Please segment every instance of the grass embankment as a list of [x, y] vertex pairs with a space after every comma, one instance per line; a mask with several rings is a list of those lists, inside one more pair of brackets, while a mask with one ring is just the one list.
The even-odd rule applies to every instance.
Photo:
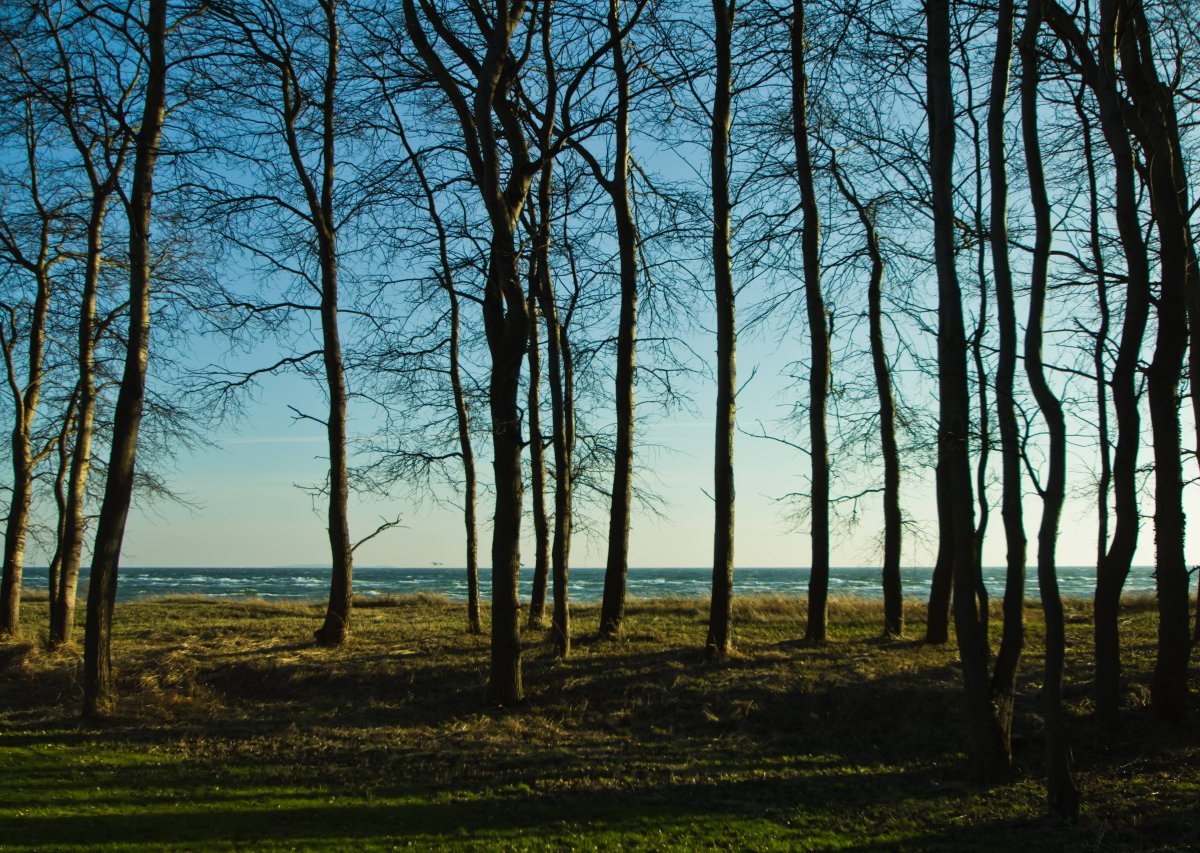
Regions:
[[[482, 705], [488, 658], [486, 638], [464, 634], [462, 606], [424, 595], [359, 605], [350, 644], [338, 649], [317, 648], [309, 639], [321, 612], [318, 606], [169, 598], [118, 606], [115, 648], [122, 697], [117, 716], [99, 725], [79, 720], [78, 650], [48, 655], [37, 643], [45, 602], [25, 605], [27, 642], [0, 646], [0, 847], [13, 850], [120, 849], [192, 850], [435, 847], [724, 847], [814, 849], [1186, 849], [1200, 847], [1200, 752], [1194, 732], [1158, 727], [1144, 708], [1156, 631], [1150, 602], [1130, 602], [1123, 621], [1129, 689], [1126, 730], [1116, 737], [1098, 732], [1089, 721], [1090, 626], [1086, 604], [1069, 605], [1069, 698], [1084, 816], [1070, 828], [1044, 816], [1039, 725], [1040, 614], [1029, 607], [1030, 635], [1017, 705], [1017, 754], [1024, 773], [1013, 785], [984, 792], [967, 786], [956, 652], [911, 640], [881, 641], [879, 604], [838, 600], [831, 605], [831, 642], [822, 648], [799, 644], [803, 603], [790, 599], [741, 600], [736, 607], [737, 657], [722, 666], [705, 666], [699, 653], [707, 613], [702, 601], [638, 602], [629, 607], [626, 637], [615, 643], [593, 643], [598, 608], [575, 608], [575, 655], [556, 663], [544, 633], [530, 632], [525, 662], [528, 707], [512, 712], [488, 712]], [[913, 620], [908, 632], [920, 638], [924, 625]]]

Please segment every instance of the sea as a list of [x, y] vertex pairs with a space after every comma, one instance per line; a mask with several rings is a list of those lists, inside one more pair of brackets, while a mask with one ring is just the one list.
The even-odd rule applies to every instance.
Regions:
[[[316, 600], [325, 597], [329, 583], [329, 567], [122, 567], [119, 574], [118, 601], [175, 595], [195, 595], [282, 600]], [[442, 567], [402, 568], [364, 566], [354, 568], [354, 589], [357, 596], [379, 596], [429, 592], [464, 601], [467, 597], [466, 570]], [[711, 568], [683, 567], [679, 568], [630, 568], [627, 579], [628, 594], [633, 598], [704, 597], [711, 591]], [[748, 567], [735, 570], [734, 594], [750, 596], [765, 595], [806, 596], [811, 571], [806, 568], [776, 568]], [[830, 592], [834, 595], [868, 598], [882, 598], [880, 569], [873, 567], [843, 567], [830, 569]], [[570, 574], [570, 597], [577, 602], [599, 601], [603, 595], [604, 568], [572, 568]], [[1091, 598], [1095, 585], [1095, 568], [1074, 566], [1058, 568], [1059, 591], [1066, 597]], [[932, 575], [932, 567], [902, 568], [903, 591], [906, 597], [927, 598]], [[1125, 594], [1152, 593], [1155, 588], [1153, 567], [1134, 567], [1125, 586]], [[991, 596], [999, 598], [1004, 592], [1005, 568], [986, 567], [983, 580]], [[30, 568], [25, 571], [25, 586], [30, 589], [46, 588], [45, 570]], [[533, 571], [526, 568], [521, 571], [521, 597], [529, 599]], [[1027, 596], [1034, 599], [1039, 593], [1035, 568], [1027, 572]], [[480, 570], [480, 592], [486, 598], [490, 593], [490, 571], [485, 567]]]

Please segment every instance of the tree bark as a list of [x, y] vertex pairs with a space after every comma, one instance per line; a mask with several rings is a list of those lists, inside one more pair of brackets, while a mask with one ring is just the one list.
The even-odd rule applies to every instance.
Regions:
[[610, 0], [607, 19], [617, 100], [617, 112], [614, 133], [614, 165], [612, 177], [605, 186], [611, 199], [615, 221], [619, 260], [621, 300], [617, 344], [615, 391], [617, 429], [611, 502], [607, 561], [600, 624], [601, 637], [612, 637], [618, 634], [623, 621], [626, 595], [634, 450], [636, 345], [637, 333], [638, 285], [637, 251], [639, 239], [629, 196], [629, 118], [630, 108], [629, 71], [625, 59], [618, 0]]
[[884, 636], [901, 637], [904, 628], [902, 583], [900, 571], [903, 524], [899, 498], [901, 473], [896, 430], [896, 410], [892, 386], [889, 360], [883, 330], [882, 288], [885, 272], [885, 264], [874, 219], [874, 211], [863, 204], [850, 186], [835, 161], [832, 165], [833, 175], [840, 191], [854, 209], [864, 230], [867, 252], [872, 264], [868, 286], [868, 313], [869, 335], [873, 371], [879, 405], [880, 448], [884, 469], [883, 498], [884, 528], [884, 548], [882, 572], [882, 588], [884, 600]]
[[811, 499], [811, 569], [808, 596], [808, 616], [805, 639], [813, 643], [824, 643], [827, 635], [827, 606], [829, 579], [829, 470], [826, 413], [830, 368], [830, 345], [826, 313], [821, 287], [820, 252], [820, 226], [808, 125], [805, 23], [805, 0], [794, 0], [790, 43], [792, 70], [791, 90], [792, 128], [803, 217], [802, 244], [805, 297], [810, 345], [809, 386], [809, 425], [812, 492]]
[[976, 596], [982, 580], [976, 543], [969, 449], [970, 397], [966, 368], [967, 348], [962, 313], [962, 300], [955, 267], [953, 192], [954, 108], [951, 84], [949, 0], [930, 0], [927, 6], [927, 80], [930, 145], [930, 171], [934, 224], [934, 249], [938, 278], [939, 462], [950, 499], [950, 534], [953, 549], [955, 626], [963, 673], [965, 702], [974, 777], [978, 783], [989, 784], [1005, 779], [1011, 772], [1011, 751], [992, 707], [988, 678], [988, 650]]
[[[62, 560], [58, 590], [51, 617], [49, 644], [53, 649], [70, 643], [73, 635], [79, 573], [86, 530], [85, 508], [90, 467], [96, 402], [95, 359], [96, 307], [102, 256], [103, 227], [113, 187], [111, 183], [101, 188], [93, 182], [93, 198], [88, 226], [87, 254], [78, 324], [77, 387], [79, 402], [67, 489], [67, 503], [61, 550]], [[115, 170], [110, 180], [114, 182], [117, 174]]]
[[938, 525], [938, 551], [932, 575], [927, 614], [925, 642], [932, 645], [945, 644], [949, 639], [950, 604], [952, 596], [954, 572], [952, 521], [949, 490], [940, 461], [935, 470], [936, 501]]
[[545, 501], [545, 456], [541, 426], [540, 397], [541, 374], [540, 345], [537, 303], [540, 274], [538, 267], [549, 259], [545, 256], [535, 257], [532, 265], [529, 301], [530, 325], [530, 337], [528, 353], [528, 419], [533, 519], [535, 542], [535, 565], [529, 613], [530, 628], [540, 627], [543, 621], [550, 568], [550, 534]]
[[1150, 306], [1150, 278], [1147, 247], [1142, 232], [1137, 199], [1135, 158], [1124, 116], [1125, 106], [1117, 85], [1116, 56], [1116, 0], [1106, 0], [1101, 6], [1099, 49], [1094, 57], [1074, 21], [1055, 0], [1043, 3], [1046, 23], [1079, 59], [1081, 73], [1097, 97], [1102, 132], [1113, 159], [1115, 192], [1115, 216], [1126, 262], [1126, 282], [1124, 320], [1111, 382], [1118, 437], [1113, 459], [1114, 525], [1110, 547], [1098, 567], [1094, 601], [1095, 715], [1106, 728], [1117, 724], [1120, 699], [1120, 648], [1119, 625], [1120, 597], [1136, 549], [1140, 526], [1137, 473], [1141, 430], [1138, 383], [1139, 362]]
[[141, 424], [150, 333], [150, 229], [154, 175], [165, 109], [166, 59], [166, 0], [149, 0], [145, 32], [149, 58], [142, 119], [136, 135], [133, 180], [128, 201], [130, 282], [129, 322], [124, 369], [114, 415], [113, 434], [105, 493], [96, 534], [90, 581], [84, 651], [84, 715], [100, 715], [110, 708], [115, 700], [111, 658], [111, 630], [116, 594], [121, 547], [132, 494], [138, 437]]
[[717, 316], [717, 384], [714, 474], [714, 562], [706, 656], [710, 660], [722, 660], [733, 650], [731, 633], [734, 561], [734, 478], [733, 459], [735, 426], [736, 360], [735, 294], [732, 277], [731, 240], [731, 210], [728, 161], [732, 98], [732, 52], [731, 43], [737, 0], [713, 0], [715, 24], [716, 80], [712, 113], [710, 158], [713, 205], [712, 247], [714, 271], [714, 292]]
[[1026, 545], [1022, 504], [1023, 481], [1021, 436], [1016, 413], [1015, 384], [1018, 333], [1008, 246], [1007, 209], [1008, 188], [1005, 137], [1005, 116], [1013, 46], [1014, 8], [1012, 0], [1000, 0], [998, 9], [997, 40], [991, 80], [987, 126], [991, 208], [990, 235], [999, 337], [999, 354], [996, 372], [996, 402], [1002, 461], [1002, 490], [1001, 511], [1007, 548], [1002, 637], [995, 664], [991, 687], [999, 721], [1010, 737], [1017, 672], [1024, 644], [1024, 616]]
[[[316, 232], [321, 291], [320, 310], [323, 364], [329, 401], [326, 428], [330, 467], [329, 475], [328, 532], [331, 550], [331, 581], [326, 614], [321, 628], [314, 632], [315, 639], [322, 645], [337, 645], [344, 642], [349, 626], [352, 603], [353, 554], [348, 519], [347, 428], [347, 393], [338, 320], [338, 264], [333, 194], [335, 177], [336, 92], [338, 80], [339, 39], [336, 0], [320, 0], [324, 12], [328, 50], [321, 105], [322, 147], [320, 187], [315, 186], [302, 159], [293, 120], [301, 105], [301, 94], [297, 88], [295, 101], [285, 105], [289, 151], [296, 171], [304, 186]], [[283, 83], [286, 100], [291, 82], [286, 71]]]
[[23, 386], [13, 356], [17, 341], [16, 328], [11, 338], [6, 334], [0, 335], [14, 418], [10, 449], [13, 479], [8, 518], [6, 522], [2, 570], [0, 574], [0, 636], [17, 637], [20, 633], [20, 608], [26, 545], [36, 463], [44, 453], [34, 453], [33, 436], [44, 378], [43, 371], [47, 334], [46, 328], [51, 306], [50, 253], [51, 213], [44, 207], [40, 195], [32, 111], [26, 110], [26, 154], [30, 172], [30, 193], [39, 218], [38, 252], [36, 257], [25, 257], [15, 243], [10, 247], [16, 263], [34, 276], [36, 290], [31, 312], [26, 352], [26, 372]]
[[1122, 71], [1135, 110], [1133, 127], [1143, 149], [1151, 204], [1159, 236], [1161, 285], [1157, 302], [1157, 331], [1155, 351], [1148, 372], [1148, 393], [1154, 449], [1155, 491], [1154, 523], [1159, 624], [1157, 656], [1151, 687], [1151, 707], [1158, 718], [1177, 723], [1186, 719], [1188, 707], [1188, 666], [1191, 646], [1189, 580], [1184, 553], [1185, 521], [1183, 489], [1179, 386], [1188, 338], [1186, 315], [1189, 290], [1200, 286], [1190, 222], [1187, 175], [1181, 151], [1179, 130], [1172, 90], [1158, 79], [1148, 25], [1141, 0], [1122, 0], [1123, 27], [1118, 45]]
[[1051, 206], [1046, 192], [1038, 129], [1038, 101], [1039, 71], [1036, 41], [1042, 18], [1040, 0], [1031, 0], [1020, 40], [1020, 52], [1022, 61], [1021, 100], [1022, 131], [1035, 225], [1035, 240], [1032, 258], [1029, 314], [1024, 347], [1026, 374], [1047, 428], [1049, 438], [1047, 479], [1043, 494], [1043, 512], [1038, 535], [1038, 574], [1046, 632], [1046, 650], [1042, 691], [1047, 769], [1047, 793], [1050, 810], [1069, 821], [1077, 819], [1079, 810], [1079, 792], [1073, 780], [1071, 754], [1063, 705], [1063, 678], [1066, 648], [1064, 616], [1056, 569], [1056, 545], [1066, 486], [1067, 429], [1061, 403], [1046, 380], [1042, 353], [1043, 325], [1052, 237]]

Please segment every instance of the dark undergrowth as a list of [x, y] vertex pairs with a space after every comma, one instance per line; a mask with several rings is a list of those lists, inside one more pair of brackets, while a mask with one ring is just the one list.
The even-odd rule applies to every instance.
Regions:
[[1015, 722], [1018, 780], [988, 791], [968, 786], [955, 647], [923, 644], [922, 606], [910, 602], [909, 639], [881, 639], [882, 609], [878, 602], [834, 601], [828, 645], [803, 644], [803, 601], [785, 598], [741, 600], [735, 610], [737, 654], [723, 665], [705, 665], [700, 654], [707, 614], [705, 601], [634, 601], [620, 640], [596, 642], [597, 607], [575, 608], [576, 645], [571, 659], [556, 661], [546, 632], [526, 632], [526, 705], [515, 710], [489, 709], [483, 703], [488, 664], [487, 638], [466, 634], [464, 606], [429, 595], [361, 601], [348, 645], [330, 650], [311, 642], [322, 609], [316, 605], [172, 597], [119, 605], [114, 650], [122, 699], [112, 717], [98, 723], [80, 720], [79, 650], [43, 651], [45, 601], [25, 602], [25, 641], [0, 645], [0, 848], [18, 850], [392, 849], [396, 847], [651, 848], [1178, 850], [1200, 849], [1200, 747], [1194, 729], [1159, 726], [1146, 709], [1156, 630], [1152, 601], [1128, 601], [1123, 616], [1126, 686], [1123, 728], [1115, 733], [1098, 730], [1090, 720], [1090, 613], [1087, 603], [1068, 602], [1068, 704], [1084, 815], [1073, 827], [1046, 816], [1040, 784], [1040, 610], [1032, 603]]

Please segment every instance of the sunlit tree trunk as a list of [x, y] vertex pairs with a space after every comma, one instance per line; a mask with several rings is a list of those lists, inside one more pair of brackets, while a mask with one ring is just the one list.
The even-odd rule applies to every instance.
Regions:
[[734, 478], [733, 461], [735, 417], [736, 366], [735, 295], [732, 277], [731, 240], [731, 210], [729, 176], [729, 140], [732, 110], [732, 54], [731, 43], [737, 0], [714, 0], [716, 71], [710, 147], [713, 218], [712, 246], [717, 327], [717, 384], [714, 477], [714, 563], [706, 655], [709, 660], [723, 660], [732, 649], [731, 631], [734, 563]]

